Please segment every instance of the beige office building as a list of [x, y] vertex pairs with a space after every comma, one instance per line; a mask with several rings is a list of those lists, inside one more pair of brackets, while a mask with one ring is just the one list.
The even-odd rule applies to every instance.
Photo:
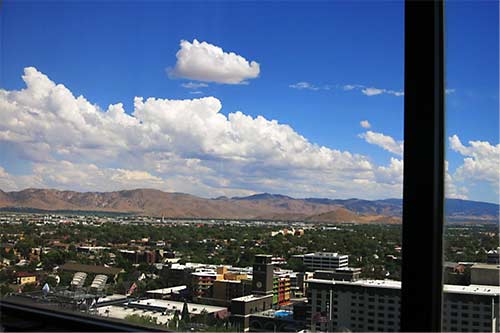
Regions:
[[[378, 331], [383, 332], [396, 332], [400, 330], [400, 295], [401, 285], [400, 281], [382, 280], [336, 281], [330, 280], [311, 279], [307, 281], [308, 286], [308, 301], [307, 322], [308, 328], [312, 331], [330, 331], [346, 328], [354, 332]], [[451, 332], [499, 332], [499, 305], [500, 287], [483, 285], [458, 286], [454, 285], [444, 285], [443, 330]]]

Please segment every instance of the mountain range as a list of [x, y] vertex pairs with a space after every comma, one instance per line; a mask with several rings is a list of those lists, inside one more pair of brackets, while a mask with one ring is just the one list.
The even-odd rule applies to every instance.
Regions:
[[[126, 213], [174, 218], [252, 219], [281, 220], [295, 220], [325, 223], [347, 222], [366, 223], [400, 223], [402, 214], [402, 199], [377, 200], [310, 198], [298, 199], [283, 195], [264, 193], [243, 197], [222, 197], [208, 199], [182, 193], [172, 193], [151, 189], [140, 189], [109, 192], [80, 192], [49, 189], [26, 189], [21, 191], [5, 192], [0, 189], [0, 210], [80, 211]], [[455, 199], [446, 199], [446, 213], [448, 222], [472, 222], [499, 223], [499, 205], [490, 203]]]

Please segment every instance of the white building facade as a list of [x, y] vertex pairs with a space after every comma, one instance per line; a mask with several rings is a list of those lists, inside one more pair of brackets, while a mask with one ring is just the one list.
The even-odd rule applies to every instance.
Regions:
[[311, 253], [303, 255], [303, 262], [307, 269], [312, 271], [317, 270], [334, 270], [339, 268], [348, 267], [348, 255], [342, 255], [337, 253], [323, 252], [319, 252], [315, 253]]
[[[331, 331], [342, 328], [346, 328], [354, 332], [363, 332], [367, 331], [378, 332], [395, 332], [400, 331], [400, 293], [401, 285], [400, 281], [384, 280], [360, 280], [351, 282], [311, 279], [308, 282], [308, 299], [307, 326], [312, 331]], [[444, 285], [443, 331], [454, 332], [499, 332], [499, 305], [500, 287], [477, 285], [464, 286]]]

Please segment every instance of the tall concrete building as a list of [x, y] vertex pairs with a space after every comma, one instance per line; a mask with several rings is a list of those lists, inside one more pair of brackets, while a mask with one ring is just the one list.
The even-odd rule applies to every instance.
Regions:
[[312, 271], [317, 270], [334, 270], [339, 268], [348, 267], [348, 255], [342, 255], [337, 253], [323, 252], [317, 252], [303, 255], [303, 262], [307, 269]]
[[[355, 332], [373, 331], [396, 332], [400, 330], [400, 299], [401, 285], [400, 281], [384, 280], [373, 280], [339, 281], [313, 278], [308, 280], [308, 307], [306, 318], [308, 328], [314, 331], [331, 331], [345, 328]], [[481, 285], [460, 286], [456, 285], [444, 285], [443, 330], [451, 332], [495, 332], [499, 331], [499, 305], [500, 287]]]

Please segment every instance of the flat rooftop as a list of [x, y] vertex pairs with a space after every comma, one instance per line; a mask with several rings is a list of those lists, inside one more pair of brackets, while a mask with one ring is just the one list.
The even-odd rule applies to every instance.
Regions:
[[348, 257], [348, 255], [338, 254], [340, 253], [328, 252], [317, 252], [313, 253], [309, 253], [304, 255], [304, 258], [313, 257]]
[[104, 297], [100, 297], [97, 302], [98, 304], [101, 303], [112, 301], [124, 300], [128, 299], [126, 295], [118, 294], [111, 294], [113, 295], [108, 295]]
[[[359, 280], [351, 282], [347, 281], [341, 281], [317, 279], [307, 279], [306, 283], [318, 283], [334, 285], [345, 285], [365, 287], [396, 289], [401, 289], [401, 282], [394, 280]], [[467, 286], [444, 284], [444, 292], [448, 293], [490, 296], [500, 296], [500, 286], [478, 285], [469, 285]]]
[[151, 290], [146, 291], [146, 293], [151, 294], [159, 294], [163, 295], [163, 294], [167, 295], [177, 291], [180, 291], [185, 289], [188, 287], [185, 285], [179, 285], [181, 286], [176, 286], [167, 288], [163, 288], [159, 289]]
[[477, 263], [471, 266], [473, 267], [470, 268], [477, 269], [483, 269], [496, 270], [500, 270], [500, 265], [498, 264], [491, 264], [481, 263]]
[[271, 297], [273, 295], [255, 295], [252, 294], [252, 295], [243, 296], [241, 297], [231, 299], [235, 301], [239, 301], [248, 302], [258, 300]]
[[217, 280], [213, 282], [216, 283], [227, 283], [240, 284], [241, 282], [241, 280], [232, 280], [220, 279], [222, 280]]
[[174, 314], [172, 313], [163, 314], [158, 312], [141, 309], [132, 308], [128, 308], [120, 306], [112, 305], [97, 308], [97, 314], [102, 317], [107, 318], [113, 318], [120, 319], [124, 320], [127, 316], [133, 315], [137, 315], [142, 316], [148, 315], [155, 318], [159, 324], [165, 324], [172, 319]]
[[470, 285], [466, 286], [454, 285], [444, 285], [444, 289], [446, 293], [465, 294], [479, 295], [490, 296], [496, 296], [496, 297], [500, 296], [500, 286], [478, 285]]
[[194, 272], [190, 274], [194, 276], [205, 277], [209, 276], [212, 277], [217, 277], [218, 274], [214, 271], [202, 271], [198, 272]]
[[[160, 308], [163, 310], [177, 310], [181, 311], [185, 303], [174, 301], [169, 300], [149, 299], [142, 299], [144, 300], [134, 301], [128, 303], [129, 307], [140, 306], [144, 306], [154, 308]], [[210, 313], [214, 313], [222, 311], [227, 311], [227, 308], [223, 307], [192, 303], [187, 303], [188, 311], [192, 314], [200, 314], [204, 310]]]

